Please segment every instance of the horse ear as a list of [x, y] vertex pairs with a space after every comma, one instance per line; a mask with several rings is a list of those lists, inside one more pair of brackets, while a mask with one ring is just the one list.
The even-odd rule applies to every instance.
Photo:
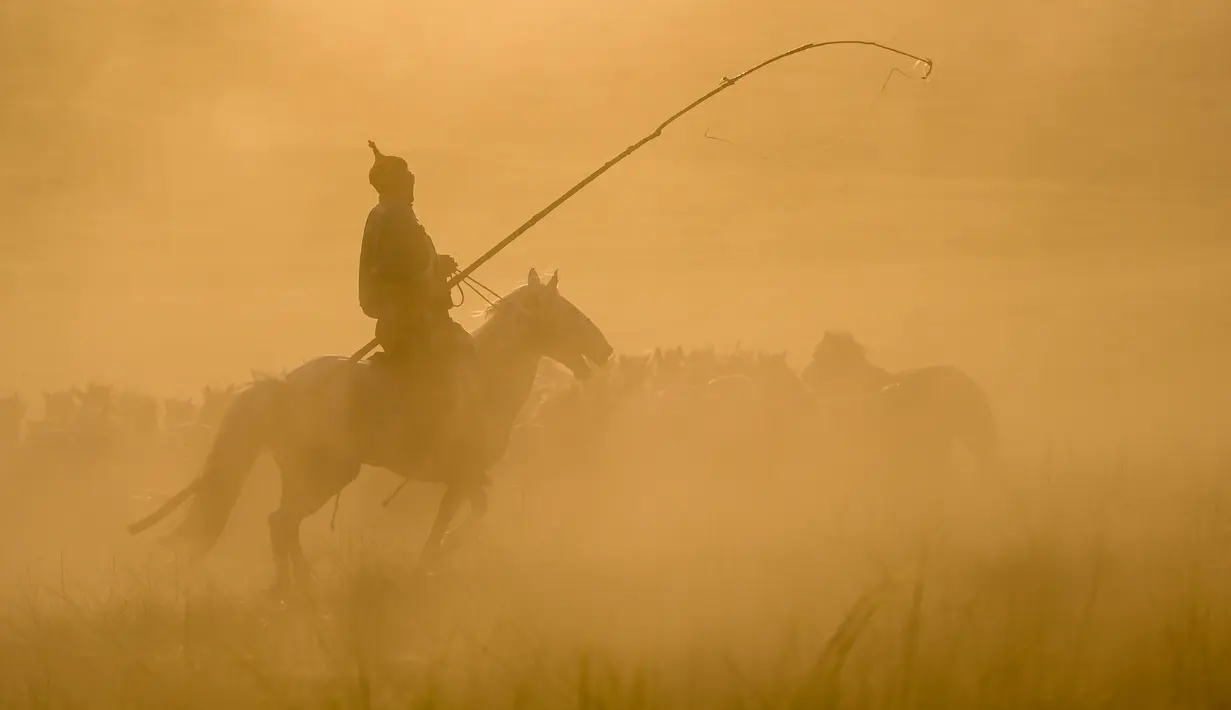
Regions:
[[558, 288], [559, 279], [558, 274], [558, 268], [553, 273], [547, 285], [554, 290]]
[[541, 285], [541, 281], [538, 273], [535, 268], [530, 268], [527, 279], [527, 284], [533, 286], [537, 286]]

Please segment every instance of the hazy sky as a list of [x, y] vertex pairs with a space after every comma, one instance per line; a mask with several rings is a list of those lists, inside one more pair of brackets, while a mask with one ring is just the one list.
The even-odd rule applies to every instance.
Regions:
[[[421, 216], [452, 252], [474, 256], [594, 167], [721, 78], [800, 43], [839, 38], [873, 39], [935, 58], [937, 72], [927, 85], [895, 76], [883, 95], [876, 94], [889, 69], [912, 64], [868, 49], [825, 49], [793, 59], [722, 95], [571, 203], [485, 273], [505, 284], [536, 258], [612, 229], [620, 237], [593, 237], [596, 246], [647, 251], [681, 219], [702, 235], [738, 225], [780, 222], [825, 194], [824, 176], [918, 174], [985, 180], [1186, 182], [1197, 186], [1228, 176], [1225, 126], [1231, 125], [1225, 2], [1154, 0], [996, 4], [970, 1], [849, 3], [632, 0], [609, 2], [481, 0], [467, 3], [192, 0], [170, 4], [143, 0], [26, 0], [0, 8], [0, 255], [0, 324], [19, 343], [6, 356], [24, 363], [107, 342], [108, 352], [123, 353], [127, 336], [144, 343], [212, 327], [205, 315], [262, 323], [262, 308], [301, 314], [289, 330], [312, 327], [313, 308], [335, 314], [354, 311], [354, 264], [362, 220], [374, 199], [366, 180], [368, 138], [409, 159], [420, 176]], [[358, 337], [371, 325], [358, 318], [345, 338]], [[47, 372], [81, 369], [81, 357]], [[733, 143], [706, 140], [706, 130]]]

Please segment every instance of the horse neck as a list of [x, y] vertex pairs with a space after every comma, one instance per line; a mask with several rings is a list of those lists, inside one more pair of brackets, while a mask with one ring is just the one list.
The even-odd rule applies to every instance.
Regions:
[[529, 398], [537, 373], [539, 363], [543, 356], [541, 350], [536, 347], [526, 329], [522, 327], [513, 311], [503, 312], [498, 311], [473, 333], [478, 363], [480, 386], [490, 413], [511, 425]]

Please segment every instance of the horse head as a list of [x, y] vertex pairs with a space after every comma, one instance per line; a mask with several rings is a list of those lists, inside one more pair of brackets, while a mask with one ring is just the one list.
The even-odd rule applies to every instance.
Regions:
[[207, 385], [202, 388], [202, 404], [198, 411], [199, 423], [214, 428], [220, 425], [222, 419], [238, 392], [238, 386], [233, 383], [225, 387], [215, 387]]
[[760, 369], [775, 372], [785, 369], [790, 370], [787, 351], [770, 352], [759, 351], [757, 354], [757, 359]]
[[632, 390], [643, 387], [650, 380], [653, 370], [650, 353], [644, 353], [640, 355], [628, 354], [621, 354], [618, 358], [612, 378], [620, 389]]
[[197, 420], [197, 407], [190, 398], [166, 398], [163, 403], [163, 413], [164, 423], [170, 427], [186, 425]]
[[542, 281], [536, 269], [530, 269], [526, 283], [497, 302], [491, 309], [497, 314], [505, 313], [519, 325], [530, 346], [543, 356], [555, 361], [567, 368], [577, 379], [585, 379], [591, 374], [593, 367], [605, 367], [614, 352], [602, 331], [578, 308], [560, 293], [558, 270], [547, 282]]
[[801, 375], [802, 379], [818, 393], [833, 393], [845, 391], [867, 393], [876, 390], [892, 377], [890, 373], [874, 364], [869, 360], [865, 346], [857, 341], [851, 333], [840, 331], [826, 331], [814, 351], [811, 361]]
[[815, 367], [825, 371], [842, 370], [867, 363], [867, 354], [866, 347], [857, 341], [851, 333], [844, 331], [825, 331], [821, 339], [814, 349], [810, 367]]
[[101, 384], [90, 382], [84, 390], [74, 387], [71, 392], [79, 406], [80, 411], [85, 414], [103, 417], [110, 413], [114, 405], [115, 388], [111, 385]]
[[656, 348], [652, 358], [652, 364], [655, 378], [660, 386], [675, 385], [685, 372], [686, 362], [685, 352], [682, 346], [677, 347], [668, 349]]

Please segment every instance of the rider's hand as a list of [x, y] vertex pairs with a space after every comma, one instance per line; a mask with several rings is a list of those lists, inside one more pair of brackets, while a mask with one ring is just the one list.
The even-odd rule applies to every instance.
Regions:
[[459, 266], [456, 260], [452, 257], [448, 255], [439, 255], [438, 258], [440, 267], [446, 275], [451, 275], [459, 270]]

